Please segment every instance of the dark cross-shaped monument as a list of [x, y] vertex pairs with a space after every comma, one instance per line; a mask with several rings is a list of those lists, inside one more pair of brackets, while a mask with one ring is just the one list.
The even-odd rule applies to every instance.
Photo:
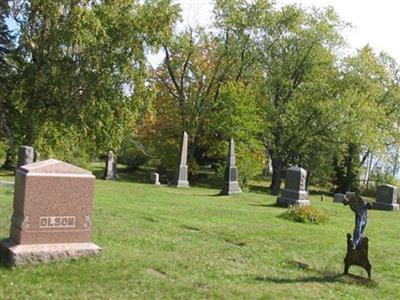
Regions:
[[178, 159], [178, 163], [177, 167], [175, 180], [174, 185], [179, 188], [184, 188], [189, 187], [188, 176], [187, 156], [188, 154], [188, 134], [185, 132], [183, 132], [181, 141], [180, 146], [180, 154]]
[[236, 165], [235, 146], [234, 140], [231, 137], [229, 144], [229, 149], [227, 163], [225, 168], [224, 179], [224, 184], [222, 189], [221, 194], [226, 195], [237, 194], [242, 192], [238, 182], [238, 173]]
[[358, 192], [346, 192], [346, 197], [343, 201], [343, 205], [349, 205], [352, 210], [355, 214], [355, 226], [353, 234], [353, 238], [348, 232], [347, 237], [347, 253], [344, 259], [344, 274], [348, 274], [349, 266], [356, 265], [362, 267], [367, 271], [369, 279], [371, 276], [371, 265], [368, 258], [368, 238], [363, 235], [365, 229], [367, 224], [367, 210], [372, 207], [371, 204], [367, 203], [360, 197]]

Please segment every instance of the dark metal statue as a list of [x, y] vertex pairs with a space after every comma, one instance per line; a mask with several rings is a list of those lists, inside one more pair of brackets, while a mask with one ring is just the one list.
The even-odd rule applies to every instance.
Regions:
[[353, 249], [359, 248], [361, 242], [363, 238], [363, 234], [367, 224], [367, 220], [368, 216], [367, 209], [371, 208], [371, 204], [366, 202], [360, 197], [358, 193], [347, 193], [346, 197], [343, 201], [344, 205], [349, 205], [352, 210], [355, 214], [355, 226], [353, 234], [352, 245], [353, 243]]
[[365, 229], [367, 224], [367, 219], [368, 217], [367, 210], [372, 207], [370, 203], [367, 203], [360, 197], [358, 192], [353, 193], [347, 193], [346, 197], [343, 201], [344, 205], [349, 205], [352, 210], [355, 214], [355, 226], [352, 239], [350, 234], [347, 234], [347, 253], [344, 260], [345, 266], [344, 274], [348, 274], [349, 267], [352, 265], [357, 265], [363, 267], [367, 272], [370, 279], [371, 275], [371, 265], [368, 259], [368, 238], [363, 235]]

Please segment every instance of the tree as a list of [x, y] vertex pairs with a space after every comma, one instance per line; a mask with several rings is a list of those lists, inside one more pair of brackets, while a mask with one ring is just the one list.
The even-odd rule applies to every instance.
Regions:
[[134, 0], [120, 1], [99, 1], [33, 0], [29, 2], [17, 1], [17, 13], [14, 17], [20, 28], [18, 47], [13, 54], [16, 73], [13, 79], [16, 84], [11, 95], [13, 105], [18, 108], [18, 115], [13, 117], [11, 129], [21, 144], [33, 145], [46, 155], [56, 154], [60, 158], [71, 160], [83, 153], [90, 153], [94, 155], [118, 148], [125, 133], [133, 126], [147, 104], [150, 89], [147, 83], [146, 50], [157, 50], [161, 43], [170, 37], [173, 24], [178, 16], [178, 8], [166, 0], [151, 1], [143, 2]]
[[[258, 85], [259, 101], [262, 110], [265, 130], [262, 136], [262, 140], [272, 163], [273, 170], [271, 188], [272, 194], [278, 194], [284, 170], [293, 163], [308, 168], [310, 173], [315, 166], [316, 157], [321, 158], [321, 144], [325, 146], [333, 140], [329, 137], [337, 130], [340, 123], [334, 114], [338, 104], [335, 87], [338, 71], [336, 65], [335, 49], [342, 44], [342, 39], [339, 33], [342, 24], [332, 9], [316, 10], [309, 12], [294, 6], [285, 6], [274, 14], [274, 26], [264, 26], [261, 30], [270, 38], [260, 40], [257, 46], [260, 57], [256, 81]], [[271, 48], [270, 40], [274, 41]]]
[[[234, 81], [244, 88], [250, 80], [251, 72], [251, 66], [256, 62], [256, 57], [250, 53], [254, 50], [252, 37], [258, 33], [253, 29], [257, 23], [264, 21], [269, 17], [271, 5], [266, 1], [261, 1], [251, 4], [245, 1], [227, 0], [219, 1], [215, 5], [215, 20], [213, 30], [207, 30], [203, 28], [188, 28], [184, 32], [180, 32], [168, 43], [164, 45], [164, 62], [153, 72], [158, 91], [155, 108], [155, 121], [157, 150], [162, 149], [161, 154], [163, 165], [172, 166], [175, 161], [171, 158], [177, 147], [181, 130], [187, 131], [190, 137], [189, 146], [189, 158], [192, 168], [197, 164], [218, 164], [225, 159], [225, 140], [229, 138], [217, 124], [221, 119], [216, 113], [221, 107], [221, 90]], [[224, 98], [230, 101], [238, 98], [229, 96]], [[242, 115], [237, 115], [236, 120], [241, 119]]]
[[[4, 0], [0, 0], [0, 69], [0, 143], [4, 136], [8, 142], [12, 144], [8, 122], [6, 118], [6, 114], [9, 109], [9, 102], [8, 95], [11, 88], [11, 83], [9, 79], [11, 71], [11, 68], [9, 60], [9, 55], [12, 49], [14, 41], [12, 34], [7, 25], [6, 20], [9, 15], [9, 6], [8, 1]], [[4, 166], [9, 168], [10, 162], [10, 153], [9, 150], [6, 154], [6, 160]]]
[[367, 160], [368, 156], [372, 153], [381, 155], [387, 153], [387, 149], [390, 144], [396, 144], [399, 140], [399, 133], [397, 129], [397, 125], [400, 108], [400, 101], [399, 68], [393, 59], [383, 53], [376, 55], [370, 46], [365, 46], [354, 56], [348, 57], [344, 62], [343, 66], [340, 97], [348, 102], [347, 125], [345, 129], [346, 135], [344, 140], [345, 146], [339, 157], [335, 158], [334, 165], [336, 172], [335, 182], [338, 191], [345, 192], [359, 187], [359, 179], [361, 168]]

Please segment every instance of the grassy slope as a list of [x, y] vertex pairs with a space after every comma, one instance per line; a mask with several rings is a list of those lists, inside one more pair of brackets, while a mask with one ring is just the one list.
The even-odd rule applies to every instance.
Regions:
[[[370, 239], [370, 259], [373, 266], [373, 281], [365, 284], [358, 283], [348, 278], [338, 276], [342, 271], [346, 247], [345, 234], [353, 229], [354, 216], [348, 207], [331, 203], [331, 197], [324, 202], [313, 200], [313, 206], [328, 210], [331, 216], [330, 223], [323, 225], [300, 224], [280, 218], [283, 209], [274, 207], [275, 198], [261, 193], [246, 193], [233, 197], [217, 197], [218, 190], [202, 188], [179, 189], [126, 182], [107, 182], [98, 180], [96, 184], [95, 207], [93, 222], [93, 240], [104, 249], [101, 257], [36, 266], [29, 266], [11, 270], [0, 267], [0, 299], [165, 299], [248, 298], [279, 299], [335, 299], [400, 298], [400, 263], [398, 259], [400, 222], [398, 212], [371, 211], [366, 233]], [[12, 193], [3, 188], [0, 195], [0, 237], [4, 239], [8, 234], [12, 203]], [[287, 262], [294, 259], [310, 264], [312, 269], [303, 270]], [[365, 277], [364, 270], [352, 266], [351, 272]]]

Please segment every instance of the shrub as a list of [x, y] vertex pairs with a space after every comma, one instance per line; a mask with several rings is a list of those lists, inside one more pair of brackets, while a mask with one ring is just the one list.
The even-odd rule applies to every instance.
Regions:
[[140, 148], [133, 138], [128, 138], [123, 141], [118, 158], [118, 162], [124, 164], [128, 166], [128, 168], [135, 170], [136, 169], [140, 166], [144, 164], [149, 160], [149, 156], [146, 155]]
[[293, 220], [297, 222], [308, 223], [319, 224], [324, 223], [329, 220], [329, 215], [324, 211], [320, 211], [310, 206], [289, 206], [288, 210], [281, 215], [284, 218]]

